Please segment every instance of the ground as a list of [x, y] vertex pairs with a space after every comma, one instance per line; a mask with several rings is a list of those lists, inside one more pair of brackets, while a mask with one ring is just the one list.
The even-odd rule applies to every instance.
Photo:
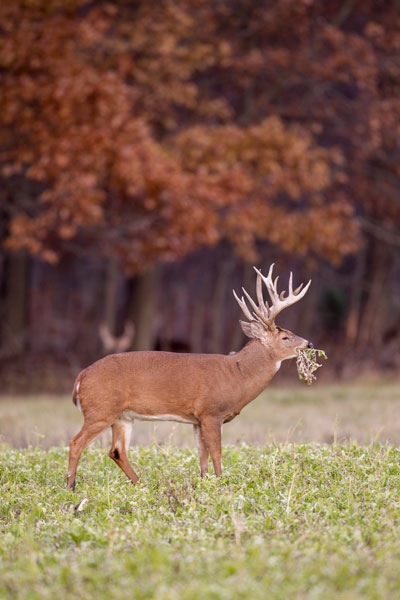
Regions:
[[[129, 599], [185, 600], [204, 599], [324, 599], [356, 600], [397, 599], [400, 594], [400, 452], [395, 445], [400, 436], [395, 409], [399, 386], [381, 382], [339, 387], [272, 389], [252, 404], [239, 418], [224, 428], [229, 444], [223, 450], [224, 475], [218, 479], [211, 475], [201, 480], [196, 452], [185, 444], [191, 428], [174, 424], [170, 430], [137, 427], [154, 441], [148, 445], [131, 447], [130, 458], [141, 478], [139, 484], [133, 487], [99, 444], [95, 444], [84, 453], [79, 466], [76, 492], [65, 489], [67, 448], [60, 445], [45, 451], [51, 439], [61, 442], [79, 427], [79, 413], [65, 399], [43, 398], [38, 402], [10, 398], [0, 401], [3, 444], [0, 448], [0, 600]], [[28, 440], [26, 430], [31, 428], [30, 448], [14, 448], [9, 444]], [[17, 435], [12, 416], [20, 412], [15, 424], [20, 428]], [[233, 445], [237, 438], [248, 440]], [[322, 443], [311, 442], [312, 435]]]
[[0, 527], [0, 598], [17, 600], [98, 599], [248, 599], [257, 600], [290, 598], [325, 599], [398, 599], [400, 591], [400, 451], [390, 446], [287, 444], [258, 447], [241, 445], [224, 449], [225, 472], [222, 478], [210, 477], [199, 479], [195, 450], [153, 445], [132, 450], [130, 456], [142, 477], [140, 484], [132, 486], [100, 449], [91, 448], [82, 460], [76, 493], [64, 488], [67, 451], [60, 448], [44, 451], [39, 449], [19, 450], [2, 447]]

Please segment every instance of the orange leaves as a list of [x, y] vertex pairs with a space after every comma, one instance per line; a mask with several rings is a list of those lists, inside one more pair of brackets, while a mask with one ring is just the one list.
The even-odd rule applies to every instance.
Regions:
[[[244, 128], [231, 125], [207, 128], [199, 126], [189, 129], [174, 138], [173, 142], [184, 168], [194, 175], [201, 177], [208, 190], [216, 189], [216, 197], [208, 196], [211, 202], [221, 211], [219, 220], [221, 233], [232, 241], [240, 253], [249, 260], [255, 257], [255, 239], [268, 239], [288, 252], [302, 253], [311, 249], [317, 254], [337, 260], [343, 252], [354, 251], [357, 244], [356, 228], [352, 224], [352, 212], [348, 203], [326, 203], [320, 195], [335, 179], [331, 169], [334, 164], [338, 170], [343, 158], [335, 147], [332, 152], [319, 148], [313, 141], [312, 137], [299, 127], [288, 127], [275, 117], [270, 117], [257, 125]], [[290, 199], [299, 205], [299, 210], [286, 201], [284, 209], [279, 207], [278, 197]]]
[[[137, 270], [159, 258], [172, 259], [200, 246], [228, 238], [246, 258], [254, 256], [256, 239], [266, 239], [291, 252], [312, 252], [334, 259], [353, 248], [356, 235], [349, 206], [332, 188], [348, 184], [345, 156], [347, 148], [337, 149], [346, 126], [335, 127], [342, 114], [337, 105], [334, 85], [338, 82], [369, 86], [374, 79], [375, 59], [369, 43], [323, 22], [308, 41], [314, 9], [309, 2], [240, 3], [189, 2], [88, 3], [83, 0], [30, 2], [17, 1], [0, 6], [0, 17], [8, 34], [0, 48], [0, 60], [3, 94], [0, 100], [0, 158], [3, 176], [27, 177], [36, 202], [27, 217], [23, 207], [11, 223], [8, 245], [22, 245], [52, 261], [70, 242], [120, 254], [129, 270]], [[370, 113], [376, 121], [375, 140], [379, 139], [384, 109]], [[370, 38], [377, 38], [379, 32], [370, 27]], [[360, 118], [363, 135], [370, 129]], [[331, 137], [324, 140], [326, 128]]]
[[295, 201], [306, 191], [311, 193], [322, 190], [330, 183], [331, 177], [329, 163], [336, 160], [337, 152], [331, 156], [329, 152], [317, 147], [307, 133], [299, 128], [285, 127], [281, 120], [275, 117], [271, 117], [254, 126], [243, 128], [231, 125], [215, 127], [201, 127], [187, 128], [184, 132], [173, 139], [174, 146], [177, 150], [184, 169], [212, 179], [215, 184], [218, 179], [221, 186], [237, 191], [240, 197], [244, 194], [266, 193], [266, 188], [272, 189], [274, 194], [268, 193], [270, 197], [280, 192], [285, 193]]
[[282, 214], [279, 209], [274, 216], [274, 221], [277, 225], [270, 234], [270, 240], [288, 252], [303, 254], [310, 252], [316, 256], [324, 256], [333, 262], [337, 264], [344, 254], [355, 252], [360, 244], [360, 231], [356, 221], [349, 220], [349, 203], [332, 203], [319, 206], [311, 206], [305, 211]]

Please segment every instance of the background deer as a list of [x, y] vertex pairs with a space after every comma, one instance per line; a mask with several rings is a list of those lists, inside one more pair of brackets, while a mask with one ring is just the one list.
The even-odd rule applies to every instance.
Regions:
[[[221, 426], [236, 417], [246, 405], [261, 393], [279, 369], [282, 361], [296, 357], [298, 348], [313, 347], [308, 341], [276, 325], [275, 318], [285, 308], [295, 303], [305, 295], [311, 282], [302, 290], [302, 284], [294, 292], [290, 273], [288, 296], [277, 291], [278, 277], [272, 281], [273, 263], [266, 278], [257, 268], [256, 292], [258, 305], [243, 288], [251, 308], [234, 294], [248, 322], [240, 321], [244, 334], [253, 339], [240, 351], [230, 355], [208, 354], [181, 354], [165, 352], [140, 351], [109, 355], [88, 367], [77, 376], [73, 391], [73, 401], [84, 414], [84, 426], [71, 441], [67, 482], [68, 487], [74, 488], [78, 461], [85, 446], [107, 428], [112, 427], [112, 444], [109, 455], [135, 484], [139, 479], [127, 458], [133, 420], [171, 420], [193, 425], [195, 441], [198, 449], [202, 476], [208, 472], [208, 459], [210, 454], [217, 477], [221, 474]], [[264, 283], [269, 294], [271, 305], [264, 301], [262, 287]]]
[[123, 333], [119, 336], [113, 336], [107, 324], [102, 323], [99, 328], [99, 334], [104, 350], [109, 353], [112, 352], [117, 353], [126, 351], [132, 344], [135, 333], [135, 326], [131, 321], [127, 321]]

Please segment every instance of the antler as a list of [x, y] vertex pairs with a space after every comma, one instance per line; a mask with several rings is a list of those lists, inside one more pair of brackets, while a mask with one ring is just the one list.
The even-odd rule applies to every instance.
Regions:
[[[255, 267], [254, 268], [257, 274], [256, 291], [258, 306], [243, 287], [242, 289], [254, 312], [250, 312], [243, 297], [240, 300], [233, 290], [234, 296], [246, 317], [250, 321], [258, 321], [269, 329], [275, 331], [275, 318], [283, 309], [299, 301], [307, 292], [311, 282], [311, 279], [304, 288], [302, 284], [293, 292], [293, 276], [290, 272], [288, 296], [285, 298], [285, 291], [278, 293], [277, 286], [279, 275], [273, 282], [272, 274], [274, 263], [270, 266], [267, 278]], [[262, 283], [264, 283], [270, 296], [271, 306], [263, 299]]]
[[135, 326], [131, 321], [127, 321], [125, 325], [124, 331], [122, 335], [118, 337], [112, 335], [107, 325], [103, 322], [99, 327], [99, 335], [103, 345], [104, 349], [108, 352], [123, 352], [127, 350], [130, 346], [135, 333]]

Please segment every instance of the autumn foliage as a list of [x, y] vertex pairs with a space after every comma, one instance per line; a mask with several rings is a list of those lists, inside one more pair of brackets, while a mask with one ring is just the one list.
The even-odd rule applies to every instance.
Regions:
[[[334, 319], [321, 327], [330, 341], [334, 335], [351, 350], [385, 347], [390, 358], [395, 354], [387, 340], [400, 340], [398, 293], [393, 292], [400, 241], [399, 179], [400, 175], [400, 19], [397, 3], [368, 0], [230, 0], [162, 0], [158, 2], [119, 0], [6, 0], [0, 4], [0, 280], [0, 318], [11, 333], [0, 333], [2, 345], [9, 346], [17, 331], [29, 338], [26, 302], [16, 306], [15, 297], [29, 297], [27, 254], [35, 265], [66, 263], [100, 265], [101, 295], [113, 330], [123, 331], [123, 321], [129, 316], [138, 324], [136, 309], [118, 306], [119, 276], [124, 277], [126, 298], [145, 298], [148, 312], [157, 293], [133, 277], [153, 278], [152, 267], [164, 261], [171, 263], [200, 248], [216, 246], [215, 256], [226, 248], [239, 273], [242, 262], [285, 256], [286, 265], [295, 260], [324, 284], [307, 300], [308, 328], [316, 307], [332, 302]], [[188, 314], [193, 325], [191, 347], [202, 349], [200, 320], [190, 311], [203, 310], [204, 301], [199, 294]], [[220, 308], [230, 276], [222, 263], [217, 265], [213, 281]], [[31, 292], [33, 316], [51, 294]], [[215, 339], [222, 336], [218, 308], [211, 320]], [[87, 286], [85, 293], [91, 299], [95, 291]]]
[[337, 22], [346, 5], [296, 0], [264, 3], [240, 1], [215, 3], [208, 0], [150, 3], [43, 0], [3, 2], [0, 12], [2, 26], [0, 56], [1, 73], [0, 128], [2, 174], [17, 186], [24, 180], [30, 183], [27, 200], [14, 199], [6, 246], [23, 247], [54, 262], [64, 248], [86, 247], [101, 253], [117, 252], [133, 272], [159, 259], [174, 259], [198, 247], [229, 238], [242, 256], [254, 258], [256, 239], [266, 239], [288, 252], [314, 254], [334, 261], [359, 247], [359, 228], [354, 216], [358, 200], [369, 208], [369, 195], [378, 191], [366, 166], [382, 141], [383, 129], [393, 132], [393, 101], [382, 100], [376, 75], [379, 55], [394, 52], [395, 40], [386, 32], [373, 3], [351, 3], [358, 15], [355, 26], [346, 30]]

